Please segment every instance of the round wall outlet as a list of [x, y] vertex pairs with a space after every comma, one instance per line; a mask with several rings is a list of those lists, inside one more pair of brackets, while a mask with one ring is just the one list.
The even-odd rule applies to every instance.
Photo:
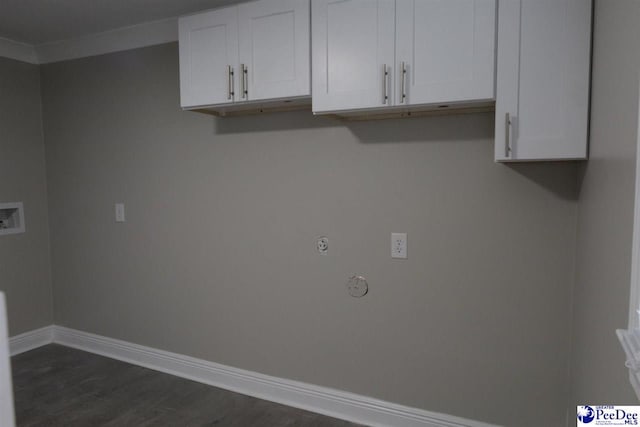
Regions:
[[317, 246], [316, 244], [317, 249], [320, 254], [324, 255], [328, 254], [328, 238], [326, 237], [319, 237], [317, 240]]

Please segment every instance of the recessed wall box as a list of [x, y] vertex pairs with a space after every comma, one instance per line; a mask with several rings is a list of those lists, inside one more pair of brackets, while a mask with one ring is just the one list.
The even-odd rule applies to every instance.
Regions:
[[0, 203], [0, 235], [16, 234], [25, 232], [25, 226], [23, 204], [22, 202], [12, 202], [8, 203]]

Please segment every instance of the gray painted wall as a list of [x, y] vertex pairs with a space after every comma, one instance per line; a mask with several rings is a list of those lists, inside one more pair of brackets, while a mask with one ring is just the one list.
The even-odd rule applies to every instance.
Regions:
[[0, 202], [23, 201], [25, 212], [26, 233], [22, 234], [0, 236], [0, 291], [6, 292], [10, 336], [52, 324], [51, 271], [50, 267], [44, 143], [43, 144], [39, 67], [0, 57]]
[[[577, 242], [576, 282], [574, 296], [574, 316], [572, 362], [572, 393], [569, 409], [569, 414], [575, 414], [575, 405], [593, 403], [633, 404], [638, 402], [629, 384], [624, 354], [615, 335], [615, 329], [627, 327], [628, 316], [635, 179], [638, 107], [638, 80], [640, 76], [640, 51], [637, 44], [640, 39], [640, 2], [633, 0], [605, 1], [596, 1], [595, 13], [590, 152], [590, 160], [582, 171]], [[571, 416], [569, 424], [575, 423]]]
[[[42, 75], [50, 211], [56, 324], [70, 327], [272, 375], [328, 386], [411, 406], [512, 426], [562, 425], [565, 421], [570, 327], [570, 296], [574, 270], [578, 166], [574, 163], [500, 165], [493, 162], [493, 115], [482, 114], [345, 124], [303, 112], [221, 119], [179, 110], [177, 43], [43, 66]], [[360, 300], [349, 297], [344, 287], [348, 277], [356, 273], [367, 276], [371, 293]], [[390, 259], [390, 232], [408, 232], [409, 260]], [[322, 235], [330, 237], [330, 255], [322, 256], [315, 252], [315, 237]], [[127, 223], [114, 223], [114, 202], [126, 203]]]

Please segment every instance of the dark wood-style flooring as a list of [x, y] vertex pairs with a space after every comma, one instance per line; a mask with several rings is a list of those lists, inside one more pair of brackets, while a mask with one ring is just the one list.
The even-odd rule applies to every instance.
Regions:
[[111, 426], [209, 426], [242, 427], [264, 426], [283, 427], [303, 426], [316, 427], [355, 427], [355, 424], [243, 395], [85, 352], [57, 345], [48, 345], [11, 358], [15, 396], [16, 418], [19, 427], [35, 426], [60, 427]]

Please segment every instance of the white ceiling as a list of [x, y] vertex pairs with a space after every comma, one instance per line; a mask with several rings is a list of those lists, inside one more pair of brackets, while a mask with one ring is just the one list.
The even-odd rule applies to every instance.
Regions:
[[187, 14], [237, 2], [237, 0], [0, 0], [0, 37], [34, 45], [55, 41], [73, 39], [118, 28]]

